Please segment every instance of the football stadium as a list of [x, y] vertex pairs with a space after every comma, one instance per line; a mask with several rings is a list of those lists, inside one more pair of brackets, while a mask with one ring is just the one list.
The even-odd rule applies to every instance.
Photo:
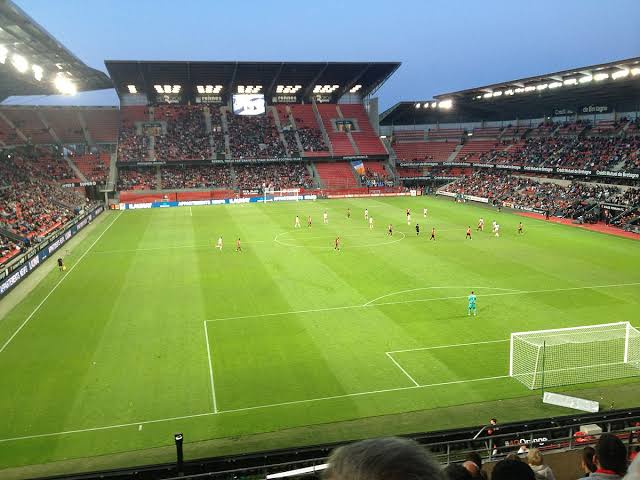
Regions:
[[[226, 60], [225, 45], [211, 46], [210, 60], [162, 59], [162, 45], [147, 59], [128, 54], [116, 39], [102, 39], [103, 64], [95, 69], [73, 53], [78, 47], [48, 33], [46, 20], [30, 18], [29, 2], [0, 2], [0, 455], [0, 478], [130, 479], [191, 478], [242, 479], [511, 479], [640, 478], [640, 381], [640, 57], [609, 57], [605, 63], [564, 65], [565, 69], [528, 68], [535, 74], [506, 76], [488, 84], [470, 71], [461, 88], [410, 95], [389, 103], [384, 91], [407, 66], [407, 61], [362, 60]], [[117, 104], [76, 104], [75, 98], [102, 91], [112, 92]], [[60, 2], [59, 9], [93, 8], [88, 4]], [[64, 105], [43, 101], [61, 97]]]

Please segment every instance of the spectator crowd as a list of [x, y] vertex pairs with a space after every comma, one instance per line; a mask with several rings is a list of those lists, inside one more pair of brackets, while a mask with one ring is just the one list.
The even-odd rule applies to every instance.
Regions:
[[232, 183], [231, 173], [229, 168], [225, 166], [208, 165], [206, 166], [180, 166], [166, 166], [161, 169], [161, 185], [163, 189], [195, 189], [210, 188], [229, 187]]
[[154, 150], [156, 159], [163, 161], [188, 160], [204, 160], [212, 157], [210, 139], [206, 129], [203, 106], [197, 105], [162, 105], [155, 107], [155, 120], [166, 121], [166, 133], [155, 136]]
[[267, 158], [286, 157], [286, 152], [273, 118], [270, 114], [257, 116], [228, 115], [228, 124], [230, 145], [231, 151], [233, 156], [239, 158]]

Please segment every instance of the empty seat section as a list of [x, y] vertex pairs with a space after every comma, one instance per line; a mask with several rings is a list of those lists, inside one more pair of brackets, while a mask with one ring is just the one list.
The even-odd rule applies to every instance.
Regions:
[[335, 104], [320, 104], [322, 105], [317, 105], [323, 124], [328, 134], [331, 143], [333, 147], [334, 155], [341, 156], [354, 155], [355, 152], [346, 133], [335, 130], [332, 120], [338, 120], [340, 117], [337, 112]]
[[401, 161], [409, 162], [414, 161], [429, 161], [442, 162], [447, 160], [456, 147], [458, 143], [450, 142], [427, 142], [421, 141], [419, 142], [406, 142], [394, 143], [393, 148], [397, 157]]
[[352, 136], [361, 154], [366, 155], [386, 155], [387, 151], [379, 137], [376, 133], [371, 124], [368, 116], [362, 104], [343, 104], [340, 108], [345, 118], [352, 118], [356, 120], [360, 131], [352, 131]]
[[337, 162], [335, 163], [316, 163], [315, 165], [321, 180], [326, 188], [346, 188], [359, 187], [355, 179], [351, 165], [347, 162]]
[[91, 109], [83, 110], [82, 114], [91, 137], [94, 142], [101, 143], [116, 143], [118, 139], [118, 135], [120, 119], [120, 115], [118, 109]]

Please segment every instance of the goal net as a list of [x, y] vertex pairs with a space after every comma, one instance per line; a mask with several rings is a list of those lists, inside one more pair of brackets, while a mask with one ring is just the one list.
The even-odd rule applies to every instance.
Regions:
[[268, 188], [265, 188], [264, 193], [264, 202], [274, 201], [278, 201], [293, 200], [297, 201], [301, 199], [301, 188], [288, 189], [276, 190]]
[[510, 362], [509, 375], [522, 383], [529, 389], [534, 389], [600, 381], [640, 375], [640, 331], [627, 322], [614, 323], [558, 329], [511, 333], [510, 343]]

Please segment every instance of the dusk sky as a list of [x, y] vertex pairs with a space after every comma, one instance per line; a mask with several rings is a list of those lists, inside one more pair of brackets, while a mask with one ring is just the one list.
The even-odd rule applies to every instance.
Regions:
[[[490, 83], [631, 57], [640, 55], [640, 0], [472, 1], [349, 1], [325, 0], [321, 2], [244, 0], [240, 2], [205, 0], [168, 1], [160, 0], [16, 0], [17, 4], [76, 55], [92, 67], [105, 71], [104, 59], [133, 60], [399, 61], [403, 64], [379, 92], [382, 110], [401, 100], [428, 99], [434, 95]], [[41, 97], [24, 102], [34, 104], [50, 103], [96, 105], [118, 104], [114, 91], [101, 91], [59, 101]]]

